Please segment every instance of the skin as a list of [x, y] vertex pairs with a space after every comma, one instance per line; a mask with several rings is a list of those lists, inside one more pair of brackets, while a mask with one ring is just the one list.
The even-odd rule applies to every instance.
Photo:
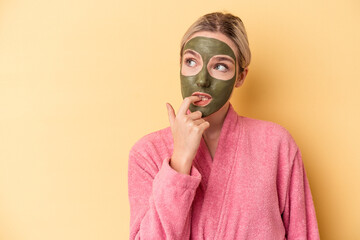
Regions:
[[[212, 157], [215, 155], [217, 145], [221, 129], [229, 107], [229, 98], [221, 108], [213, 113], [203, 118], [201, 111], [188, 112], [192, 103], [200, 100], [200, 97], [192, 96], [189, 97], [185, 97], [176, 115], [172, 106], [168, 103], [166, 104], [168, 113], [169, 120], [174, 142], [174, 149], [171, 157], [170, 164], [171, 167], [180, 173], [186, 174], [190, 174], [192, 163], [195, 157], [202, 137], [204, 139]], [[188, 42], [195, 37], [201, 37], [212, 38], [223, 42], [230, 47], [234, 54], [236, 51], [236, 46], [230, 39], [221, 33], [217, 32], [208, 32], [204, 31], [193, 34], [189, 39]], [[248, 72], [248, 68], [245, 68], [243, 72], [239, 73], [235, 69], [235, 79], [233, 87], [240, 87], [243, 83]], [[193, 74], [195, 73], [182, 68], [180, 73], [185, 76]], [[238, 56], [236, 56], [236, 63], [238, 60]], [[184, 65], [180, 62], [181, 66]]]

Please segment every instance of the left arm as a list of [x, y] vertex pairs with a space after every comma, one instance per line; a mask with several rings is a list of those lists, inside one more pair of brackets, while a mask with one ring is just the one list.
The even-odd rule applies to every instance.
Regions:
[[316, 240], [320, 239], [319, 234], [315, 210], [309, 184], [299, 149], [297, 151], [290, 172], [286, 197], [284, 213], [283, 211], [282, 216], [286, 232], [286, 238], [290, 240], [295, 239], [301, 239]]

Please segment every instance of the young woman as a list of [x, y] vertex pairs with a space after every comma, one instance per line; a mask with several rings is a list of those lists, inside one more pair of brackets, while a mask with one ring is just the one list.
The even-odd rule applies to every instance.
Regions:
[[181, 43], [180, 64], [181, 89], [184, 100], [176, 114], [171, 105], [167, 103], [170, 127], [148, 134], [137, 142], [130, 151], [128, 175], [130, 210], [130, 239], [262, 239], [319, 239], [316, 216], [309, 185], [299, 150], [291, 135], [283, 128], [275, 123], [238, 116], [229, 101], [234, 87], [241, 87], [247, 74], [251, 56], [245, 28], [239, 17], [218, 12], [205, 15], [196, 21], [185, 34]]

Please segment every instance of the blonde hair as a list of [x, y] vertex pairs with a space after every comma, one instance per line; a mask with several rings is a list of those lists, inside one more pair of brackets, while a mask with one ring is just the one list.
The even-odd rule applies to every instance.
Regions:
[[233, 41], [237, 48], [237, 52], [235, 53], [239, 60], [238, 65], [241, 73], [250, 63], [251, 55], [247, 35], [243, 22], [240, 18], [229, 13], [214, 12], [205, 15], [201, 17], [195, 22], [191, 25], [182, 38], [181, 43], [180, 57], [182, 57], [183, 49], [186, 42], [192, 35], [198, 32], [202, 31], [219, 32], [223, 34]]

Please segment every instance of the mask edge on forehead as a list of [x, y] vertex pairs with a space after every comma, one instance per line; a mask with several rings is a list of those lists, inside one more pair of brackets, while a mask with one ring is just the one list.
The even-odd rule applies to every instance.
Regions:
[[[190, 43], [192, 46], [192, 42], [197, 40], [200, 41], [213, 41], [218, 43], [222, 45], [226, 48], [225, 51], [231, 53], [229, 54], [220, 53], [218, 54], [213, 54], [216, 55], [228, 55], [233, 58], [235, 62], [237, 62], [236, 55], [232, 48], [226, 43], [218, 39], [209, 37], [200, 36], [196, 36], [187, 41], [184, 46], [182, 55], [186, 49], [190, 49], [195, 50], [194, 47], [190, 48], [189, 45]], [[198, 45], [197, 49], [199, 47]], [[199, 45], [202, 46], [204, 45]], [[197, 50], [196, 52], [198, 52]]]

